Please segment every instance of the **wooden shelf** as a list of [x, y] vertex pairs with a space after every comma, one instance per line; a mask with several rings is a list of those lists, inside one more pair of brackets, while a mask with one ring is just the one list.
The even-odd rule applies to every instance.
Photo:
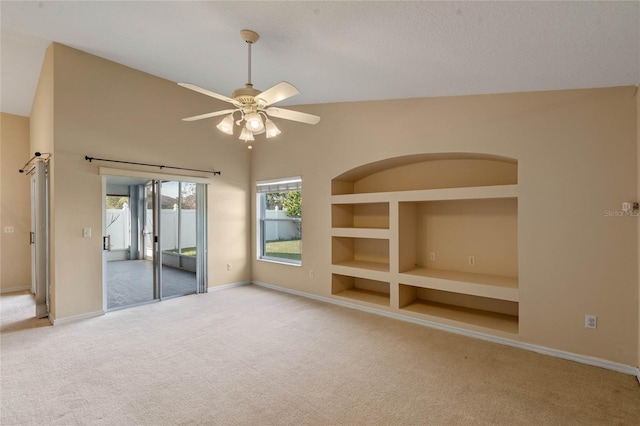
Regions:
[[436, 270], [425, 268], [417, 268], [401, 273], [400, 278], [402, 282], [419, 287], [469, 294], [479, 296], [511, 301], [519, 301], [518, 279], [516, 278], [492, 275], [476, 274], [464, 272]]
[[429, 316], [497, 330], [508, 333], [518, 334], [518, 317], [516, 316], [457, 306], [433, 302], [429, 302], [421, 300], [418, 300], [400, 309]]

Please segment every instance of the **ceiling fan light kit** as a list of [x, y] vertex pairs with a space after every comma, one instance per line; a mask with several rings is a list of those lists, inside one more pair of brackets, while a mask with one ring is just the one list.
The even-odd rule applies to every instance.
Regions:
[[221, 132], [231, 135], [233, 135], [233, 127], [234, 125], [233, 114], [231, 114], [227, 116], [216, 126]]
[[271, 138], [276, 136], [280, 134], [281, 132], [271, 119], [266, 118], [265, 120], [266, 138]]
[[[242, 128], [239, 139], [247, 142], [255, 140], [254, 136], [265, 133], [265, 138], [272, 138], [282, 133], [269, 117], [274, 117], [309, 124], [317, 124], [320, 120], [319, 116], [301, 112], [279, 108], [268, 107], [298, 94], [297, 88], [284, 80], [263, 92], [253, 88], [251, 81], [251, 45], [259, 40], [259, 36], [256, 32], [249, 30], [241, 30], [241, 36], [248, 45], [248, 81], [243, 88], [235, 89], [230, 97], [216, 93], [189, 83], [178, 83], [178, 85], [211, 97], [231, 103], [236, 109], [218, 111], [185, 118], [182, 121], [193, 121], [227, 114], [216, 127], [222, 132], [229, 135], [233, 135], [234, 119], [234, 114], [240, 112], [240, 117], [234, 124]], [[252, 149], [251, 144], [247, 148]]]

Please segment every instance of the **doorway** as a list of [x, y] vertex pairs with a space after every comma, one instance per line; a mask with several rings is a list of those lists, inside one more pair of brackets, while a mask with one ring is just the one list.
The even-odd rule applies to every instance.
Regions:
[[106, 176], [104, 188], [104, 271], [106, 310], [110, 311], [185, 295], [207, 291], [205, 264], [206, 244], [206, 188], [205, 184], [176, 180], [162, 180], [116, 176]]

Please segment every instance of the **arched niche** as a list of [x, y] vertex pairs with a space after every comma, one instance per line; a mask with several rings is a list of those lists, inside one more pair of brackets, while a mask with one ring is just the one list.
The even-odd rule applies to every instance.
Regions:
[[416, 190], [517, 184], [518, 168], [518, 161], [512, 158], [493, 155], [474, 153], [433, 153], [429, 154], [418, 154], [391, 158], [363, 165], [343, 173], [332, 180], [332, 195]]

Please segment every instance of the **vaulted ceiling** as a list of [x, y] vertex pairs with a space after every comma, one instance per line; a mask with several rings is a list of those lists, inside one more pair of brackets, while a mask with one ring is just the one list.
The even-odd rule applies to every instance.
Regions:
[[253, 46], [253, 84], [262, 91], [283, 79], [297, 86], [301, 93], [283, 104], [300, 104], [563, 89], [640, 84], [640, 2], [399, 2], [326, 2], [304, 1], [287, 2], [157, 1], [1, 1], [1, 111], [28, 116], [46, 46], [55, 41], [173, 81], [190, 82], [228, 96], [247, 80], [247, 48], [239, 33], [244, 27], [258, 32], [262, 38]]

